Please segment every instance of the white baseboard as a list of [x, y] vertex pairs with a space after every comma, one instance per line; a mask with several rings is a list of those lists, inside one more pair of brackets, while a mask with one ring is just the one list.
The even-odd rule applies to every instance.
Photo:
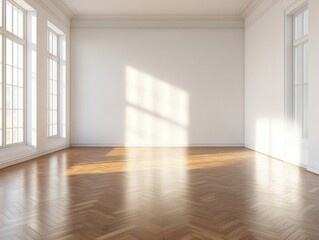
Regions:
[[317, 168], [309, 167], [309, 166], [306, 168], [307, 170], [308, 171], [319, 175], [319, 169]]
[[199, 144], [177, 145], [179, 144], [173, 145], [133, 145], [115, 144], [72, 144], [69, 146], [74, 147], [97, 147], [95, 148], [99, 147], [103, 148], [103, 147], [107, 148], [116, 147], [120, 148], [129, 147], [172, 147], [244, 147], [244, 144], [240, 143], [236, 143], [234, 144]]
[[[245, 145], [245, 147], [256, 152], [272, 158], [288, 163], [305, 169], [309, 171], [310, 171], [308, 166], [302, 163], [287, 160], [283, 157], [279, 157], [273, 156], [268, 153], [260, 151], [259, 150], [254, 147], [256, 146], [249, 145]], [[319, 173], [319, 170], [317, 170], [318, 171]]]
[[46, 151], [35, 153], [18, 157], [4, 163], [1, 163], [0, 165], [0, 169], [4, 168], [21, 163], [29, 160], [43, 156], [51, 153], [65, 149], [70, 147], [70, 145], [65, 145], [63, 146], [57, 147]]

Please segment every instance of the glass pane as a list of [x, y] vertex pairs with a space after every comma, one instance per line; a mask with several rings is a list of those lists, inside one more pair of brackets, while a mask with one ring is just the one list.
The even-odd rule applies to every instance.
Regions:
[[304, 71], [304, 78], [303, 82], [306, 83], [308, 83], [308, 79], [309, 63], [309, 57], [308, 44], [307, 42], [304, 46], [304, 67], [303, 65]]
[[303, 120], [303, 137], [306, 138], [308, 137], [308, 85], [305, 85], [303, 89]]
[[12, 84], [12, 67], [7, 65], [6, 70], [6, 81], [7, 85], [10, 84], [8, 85]]
[[12, 86], [8, 85], [7, 84], [6, 91], [6, 107], [7, 109], [11, 109], [13, 108], [12, 97]]
[[6, 132], [6, 143], [8, 144], [12, 144], [12, 129], [7, 129]]
[[52, 79], [56, 81], [57, 81], [57, 62], [55, 61], [53, 61], [52, 71], [53, 71]]
[[13, 74], [12, 72], [13, 78], [12, 83], [14, 86], [18, 86], [18, 69], [17, 68], [13, 68]]
[[18, 109], [23, 109], [24, 108], [23, 103], [23, 88], [19, 87], [18, 90], [18, 97], [19, 95], [18, 103], [18, 107], [17, 105]]
[[24, 63], [23, 59], [24, 61], [23, 57], [24, 53], [23, 52], [23, 47], [24, 46], [20, 45], [18, 47], [18, 68], [23, 69], [23, 61]]
[[297, 15], [294, 18], [294, 36], [295, 40], [297, 40], [303, 36], [303, 32], [302, 28], [303, 29], [302, 25], [303, 19], [303, 14], [301, 13]]
[[12, 41], [10, 39], [6, 39], [6, 57], [7, 65], [12, 65]]
[[12, 130], [12, 143], [17, 143], [17, 130], [18, 129], [14, 128]]
[[53, 50], [52, 54], [56, 56], [57, 56], [57, 35], [53, 34], [53, 42], [52, 40], [53, 44], [52, 49]]
[[13, 110], [12, 113], [13, 123], [12, 124], [13, 128], [17, 128], [18, 126], [18, 114], [17, 110]]
[[24, 13], [20, 10], [18, 10], [18, 35], [20, 38], [24, 38]]
[[304, 13], [304, 35], [308, 35], [309, 31], [309, 26], [308, 28], [309, 22], [309, 13], [307, 8]]
[[7, 129], [12, 128], [12, 110], [7, 110], [6, 115], [6, 121]]
[[14, 67], [18, 67], [18, 44], [14, 42], [13, 43], [13, 50], [12, 57], [13, 65]]
[[12, 32], [12, 4], [8, 1], [7, 0], [6, 7], [6, 29], [10, 32]]
[[301, 45], [294, 49], [294, 84], [300, 84], [304, 81], [302, 79], [303, 77], [303, 46]]
[[23, 135], [24, 137], [23, 132], [23, 128], [19, 128], [18, 131], [18, 142], [23, 142]]
[[48, 35], [48, 52], [52, 54], [52, 34], [49, 30]]
[[9, 134], [6, 138], [7, 145], [16, 143], [23, 142], [24, 118], [23, 114], [24, 112], [24, 107], [23, 70], [23, 59], [24, 55], [23, 46], [12, 40], [6, 39], [7, 46], [6, 47], [7, 52], [6, 57], [7, 61], [6, 68], [6, 107], [7, 105], [6, 114], [6, 133]]
[[296, 88], [295, 86], [294, 101], [294, 117], [295, 129], [295, 133], [297, 137], [302, 137], [303, 119], [303, 86], [297, 86]]
[[13, 29], [13, 34], [18, 35], [18, 10], [16, 6], [13, 6], [13, 25], [12, 23]]
[[13, 85], [12, 90], [12, 107], [13, 109], [17, 109], [18, 105], [18, 92], [17, 87], [14, 87]]

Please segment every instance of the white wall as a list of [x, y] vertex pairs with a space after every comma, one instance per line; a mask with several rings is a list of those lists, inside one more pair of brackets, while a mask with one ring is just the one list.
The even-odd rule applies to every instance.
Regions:
[[[66, 119], [66, 125], [67, 131], [66, 138], [57, 138], [51, 139], [47, 138], [47, 28], [48, 20], [65, 33], [67, 50], [66, 59], [67, 64], [66, 79], [67, 89], [69, 89], [70, 80], [69, 63], [70, 56], [69, 52], [70, 46], [70, 22], [68, 18], [48, 0], [23, 0], [27, 3], [36, 11], [37, 22], [36, 41], [36, 56], [37, 60], [36, 65], [36, 91], [31, 93], [28, 91], [28, 100], [36, 96], [36, 106], [35, 119], [32, 119], [29, 105], [31, 101], [28, 101], [27, 116], [27, 124], [29, 129], [33, 120], [34, 122], [34, 130], [36, 138], [34, 142], [36, 146], [31, 146], [29, 141], [31, 133], [28, 129], [28, 144], [25, 145], [9, 146], [0, 150], [0, 168], [6, 167], [51, 152], [59, 149], [69, 147], [69, 92], [67, 92], [66, 99], [66, 110], [67, 114]], [[27, 79], [29, 88], [31, 79]], [[31, 64], [30, 59], [28, 59], [27, 65]]]
[[287, 132], [288, 126], [285, 111], [285, 79], [286, 75], [285, 64], [286, 59], [285, 54], [285, 12], [302, 2], [294, 0], [265, 0], [254, 13], [246, 19], [245, 40], [245, 145], [250, 148], [283, 160], [309, 168], [319, 169], [319, 153], [318, 149], [319, 137], [319, 130], [318, 125], [319, 119], [318, 102], [319, 90], [318, 86], [319, 82], [319, 74], [317, 65], [319, 61], [319, 32], [317, 28], [319, 9], [319, 4], [317, 0], [309, 0], [309, 15], [310, 27], [309, 38], [310, 66], [309, 73], [310, 77], [309, 82], [309, 136], [307, 152], [309, 151], [309, 158], [303, 154], [303, 149], [291, 143], [291, 139]]
[[71, 145], [124, 145], [128, 146], [165, 145], [171, 146], [182, 145], [244, 145], [244, 34], [242, 28], [230, 29], [140, 29], [74, 28], [71, 32], [71, 59], [72, 63], [71, 96]]

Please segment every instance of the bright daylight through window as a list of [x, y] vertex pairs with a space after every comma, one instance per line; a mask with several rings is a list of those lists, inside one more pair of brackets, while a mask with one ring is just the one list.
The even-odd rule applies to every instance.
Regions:
[[308, 9], [304, 8], [293, 16], [293, 52], [294, 64], [293, 66], [294, 70], [293, 93], [293, 117], [295, 132], [296, 136], [304, 139], [308, 137], [308, 121], [307, 117], [308, 113]]
[[[5, 146], [24, 142], [25, 136], [25, 113], [24, 109], [25, 97], [25, 62], [25, 48], [26, 44], [25, 35], [25, 18], [26, 18], [24, 9], [14, 2], [9, 0], [0, 2], [1, 8], [5, 10], [1, 12], [0, 20], [1, 18], [0, 51], [0, 67], [1, 71], [0, 78], [0, 146]], [[6, 14], [4, 18], [2, 18], [2, 13]]]

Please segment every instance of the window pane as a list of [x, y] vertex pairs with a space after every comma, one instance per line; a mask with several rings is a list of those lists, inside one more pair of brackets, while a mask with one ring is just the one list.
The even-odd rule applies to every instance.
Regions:
[[20, 38], [24, 38], [24, 13], [20, 10], [18, 10], [18, 35]]
[[23, 58], [24, 52], [23, 54], [23, 49], [22, 45], [19, 45], [18, 48], [18, 68], [23, 69], [23, 64], [24, 60]]
[[15, 68], [18, 67], [18, 44], [14, 42], [13, 41], [13, 46], [12, 61], [14, 63], [12, 63]]
[[57, 62], [55, 61], [53, 61], [52, 70], [53, 73], [52, 78], [53, 80], [57, 81]]
[[16, 6], [13, 6], [13, 25], [12, 23], [13, 29], [13, 34], [18, 35], [18, 10]]
[[7, 145], [12, 144], [12, 129], [8, 129], [7, 127], [6, 134], [6, 143], [9, 144]]
[[52, 54], [52, 34], [49, 30], [48, 35], [48, 52]]
[[16, 143], [23, 142], [24, 120], [24, 109], [23, 68], [23, 56], [24, 58], [23, 49], [24, 47], [18, 43], [9, 39], [6, 39], [7, 47], [6, 57], [7, 61], [6, 66], [6, 123], [6, 133], [10, 135], [6, 135], [6, 141], [7, 145]]
[[307, 29], [309, 29], [308, 24], [309, 26], [309, 16], [308, 9], [306, 9], [304, 13], [304, 35], [308, 35], [309, 30]]
[[308, 75], [309, 63], [308, 54], [309, 56], [308, 49], [308, 44], [307, 42], [304, 46], [304, 63], [303, 61], [304, 65], [303, 67], [304, 69], [304, 80], [303, 78], [304, 83], [308, 83]]
[[296, 47], [294, 51], [295, 51], [294, 56], [294, 84], [300, 84], [304, 81], [302, 80], [303, 76], [303, 46], [301, 45], [297, 47]]
[[302, 86], [297, 86], [296, 88], [295, 86], [294, 101], [294, 114], [295, 132], [296, 136], [301, 138], [302, 137], [303, 119], [303, 90], [302, 92], [303, 88]]
[[13, 4], [9, 1], [7, 1], [6, 6], [7, 6], [6, 13], [6, 28], [8, 31], [21, 38], [24, 38], [24, 12], [15, 5]]
[[12, 41], [10, 39], [6, 39], [6, 57], [7, 65], [11, 65], [12, 67]]
[[52, 50], [52, 54], [56, 56], [57, 56], [57, 35], [55, 34], [53, 34], [53, 38], [52, 42], [53, 42]]
[[6, 7], [6, 29], [10, 32], [12, 32], [12, 4], [8, 1], [7, 0]]
[[12, 127], [12, 110], [7, 110], [6, 115], [6, 119], [7, 129], [11, 129]]
[[18, 128], [18, 142], [23, 142], [23, 136], [24, 136], [23, 132], [23, 128]]
[[303, 131], [303, 138], [307, 138], [308, 136], [308, 85], [305, 85], [303, 89]]
[[303, 14], [301, 13], [297, 15], [294, 18], [294, 36], [295, 40], [297, 40], [303, 36], [303, 26], [302, 28]]

